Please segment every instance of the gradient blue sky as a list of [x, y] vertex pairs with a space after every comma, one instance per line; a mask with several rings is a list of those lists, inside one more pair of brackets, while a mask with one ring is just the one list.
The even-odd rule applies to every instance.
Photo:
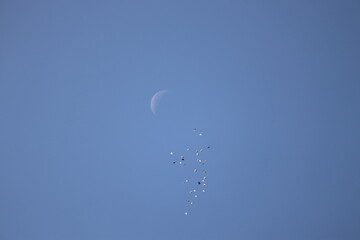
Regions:
[[[351, 240], [360, 239], [360, 46], [360, 5], [358, 1], [92, 1], [33, 1], [1, 0], [0, 5], [0, 240], [49, 240], [182, 239], [212, 240], [225, 239], [248, 239]], [[212, 146], [208, 159], [208, 191], [188, 217], [183, 216], [184, 196], [181, 171], [174, 170], [169, 160], [169, 151], [179, 151], [189, 145], [193, 126], [204, 130], [204, 142]], [[155, 92], [164, 89], [169, 91], [160, 102], [157, 117], [150, 112], [150, 99]]]

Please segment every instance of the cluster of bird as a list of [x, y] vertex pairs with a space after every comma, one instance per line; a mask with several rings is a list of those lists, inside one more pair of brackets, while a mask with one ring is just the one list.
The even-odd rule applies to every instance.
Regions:
[[[207, 178], [207, 173], [206, 166], [207, 160], [202, 158], [201, 154], [205, 151], [209, 150], [211, 146], [203, 146], [205, 147], [194, 148], [196, 149], [187, 148], [185, 153], [190, 153], [190, 157], [185, 159], [185, 154], [177, 156], [174, 152], [170, 152], [171, 160], [172, 164], [181, 166], [185, 167], [186, 166], [190, 166], [192, 170], [191, 172], [192, 176], [183, 180], [183, 184], [187, 184], [187, 191], [186, 208], [187, 210], [183, 213], [186, 217], [189, 213], [190, 206], [194, 204], [195, 199], [201, 194], [205, 193], [207, 184], [206, 182]], [[195, 127], [193, 131], [198, 137], [202, 137], [203, 133], [199, 132]]]

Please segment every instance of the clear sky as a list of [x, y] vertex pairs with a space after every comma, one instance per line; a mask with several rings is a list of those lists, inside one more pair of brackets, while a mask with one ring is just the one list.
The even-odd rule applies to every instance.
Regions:
[[[210, 1], [93, 1], [89, 0], [39, 1], [1, 0], [0, 5], [0, 240], [103, 240], [134, 239], [179, 240], [190, 239], [203, 240], [236, 239], [259, 240], [267, 239], [282, 240], [360, 240], [360, 27], [360, 5], [358, 1], [287, 1]], [[193, 143], [193, 127], [201, 129], [204, 143], [212, 147], [207, 154], [208, 183], [206, 195], [201, 196], [188, 216], [184, 216], [186, 193], [182, 184], [184, 173], [171, 164], [169, 151], [180, 152]], [[159, 103], [156, 117], [150, 110], [150, 98], [159, 90], [168, 90]]]

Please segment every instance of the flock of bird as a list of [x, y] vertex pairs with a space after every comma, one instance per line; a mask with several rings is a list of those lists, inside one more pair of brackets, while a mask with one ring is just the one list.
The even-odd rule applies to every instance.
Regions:
[[[186, 154], [180, 155], [173, 153], [175, 152], [170, 152], [171, 162], [173, 165], [177, 165], [183, 167], [190, 167], [192, 171], [191, 172], [192, 176], [189, 176], [183, 180], [183, 184], [186, 184], [188, 190], [185, 205], [186, 203], [186, 209], [184, 213], [185, 216], [189, 215], [191, 207], [195, 202], [200, 195], [206, 193], [207, 181], [207, 173], [206, 166], [207, 160], [202, 158], [202, 154], [206, 151], [210, 150], [210, 146], [204, 146], [206, 147], [194, 148], [196, 149], [188, 148], [186, 149]], [[193, 131], [197, 137], [202, 137], [203, 133], [199, 132], [195, 127]], [[189, 155], [190, 152], [190, 157], [186, 157], [183, 155]]]

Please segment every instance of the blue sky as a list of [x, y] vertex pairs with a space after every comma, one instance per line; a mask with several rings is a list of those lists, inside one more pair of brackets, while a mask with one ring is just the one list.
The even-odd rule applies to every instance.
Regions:
[[[360, 239], [360, 234], [360, 127], [360, 67], [360, 31], [358, 26], [360, 5], [355, 1], [46, 1], [4, 1], [0, 5], [0, 238], [8, 240], [28, 240], [199, 239], [335, 239]], [[195, 127], [203, 132], [201, 143], [212, 147], [206, 156], [208, 175], [207, 191], [194, 205], [189, 216], [183, 215], [187, 193], [182, 181], [188, 174], [171, 164], [170, 151], [180, 153], [187, 147], [199, 144], [191, 131]], [[150, 110], [150, 98], [159, 90], [168, 90], [159, 103], [157, 117]]]

